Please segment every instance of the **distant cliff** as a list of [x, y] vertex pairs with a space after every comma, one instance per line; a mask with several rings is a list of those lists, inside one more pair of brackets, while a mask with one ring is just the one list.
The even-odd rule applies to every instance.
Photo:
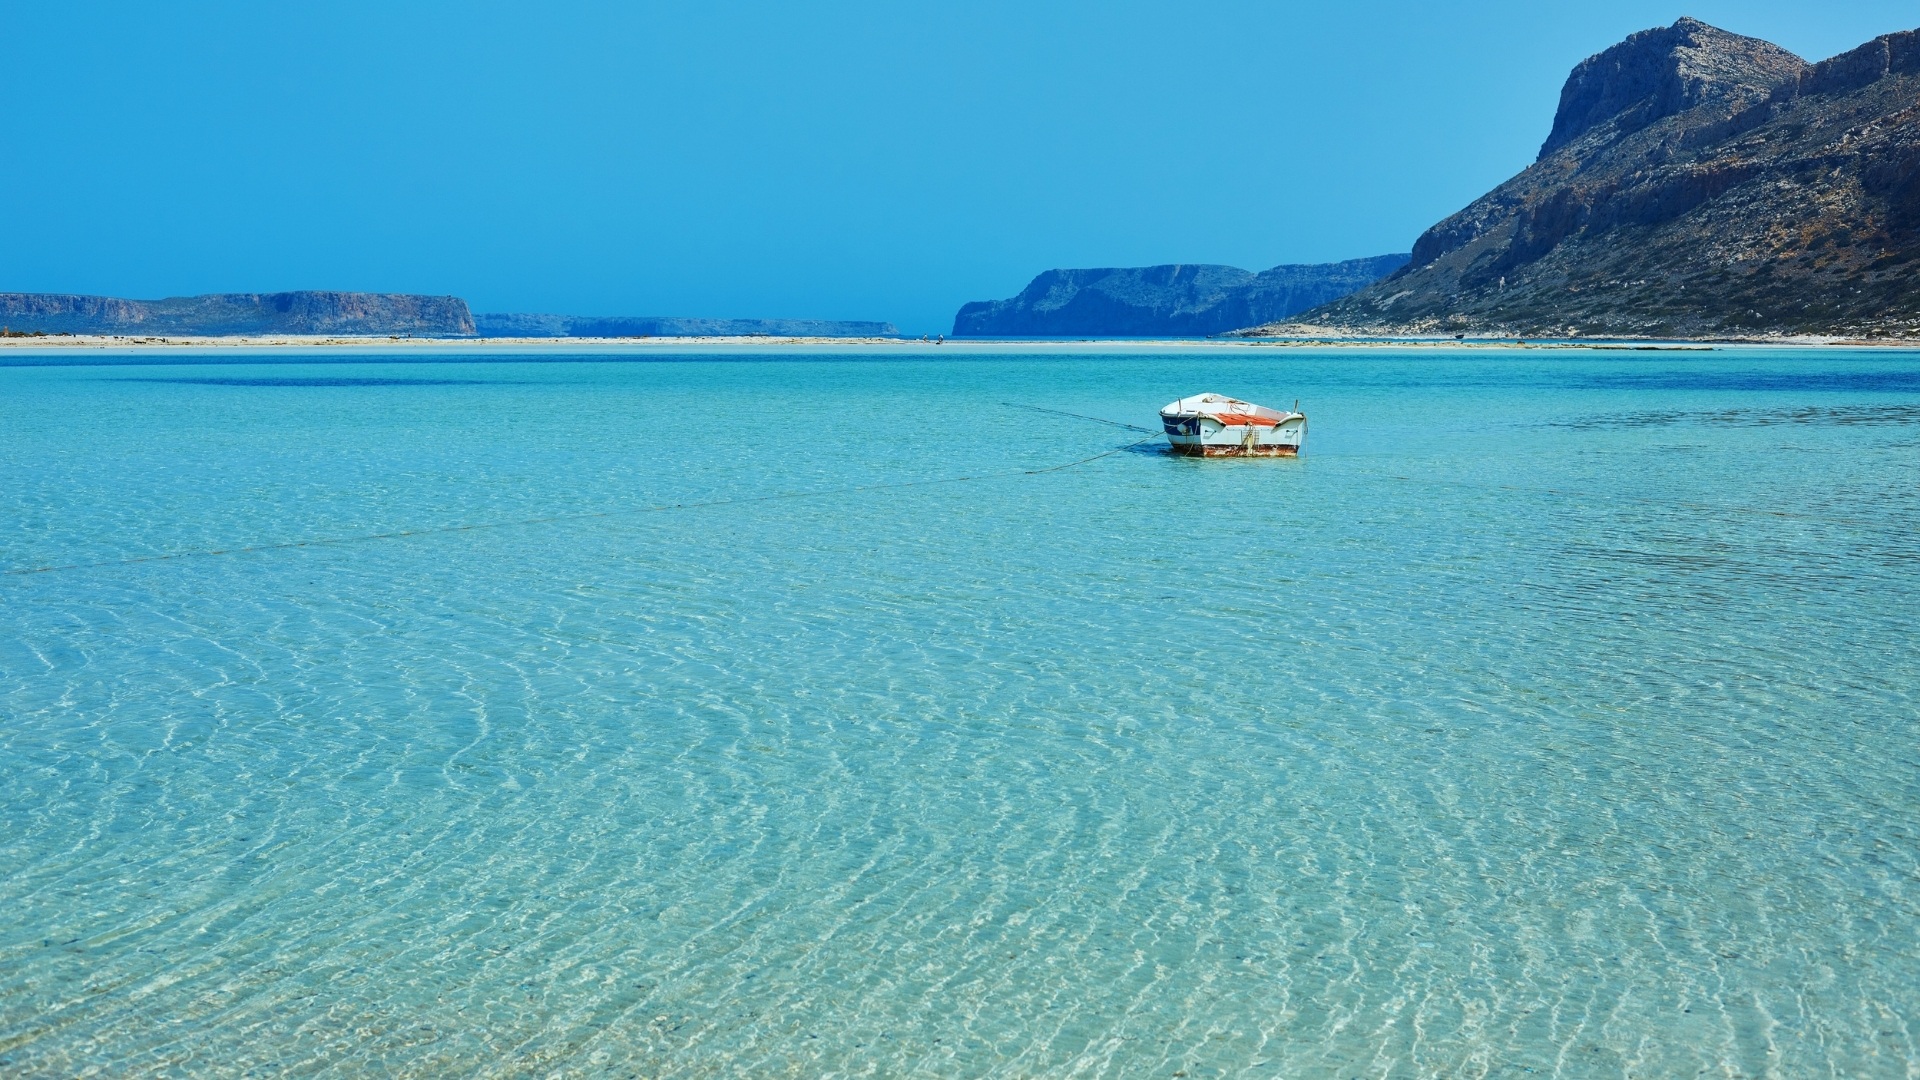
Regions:
[[465, 302], [457, 297], [345, 292], [302, 291], [270, 294], [220, 294], [152, 300], [135, 300], [67, 294], [0, 293], [0, 323], [13, 331], [113, 335], [177, 335], [208, 336], [280, 334], [309, 335], [391, 335], [460, 336], [474, 333], [474, 321]]
[[1551, 336], [1749, 336], [1759, 334], [1913, 334], [1920, 326], [1920, 31], [1891, 34], [1814, 66], [1771, 44], [1683, 18], [1669, 27], [1638, 33], [1577, 66], [1565, 84], [1552, 129], [1535, 164], [1418, 238], [1410, 265], [1389, 278], [1283, 325], [1258, 327], [1249, 333], [1321, 332]]
[[1201, 264], [1177, 264], [1141, 268], [1055, 269], [1039, 274], [1018, 296], [1005, 300], [967, 303], [958, 311], [952, 334], [957, 337], [1006, 336], [1202, 336], [1285, 318], [1367, 286], [1405, 264], [1410, 256], [1399, 254], [1324, 264], [1281, 265], [1257, 274], [1235, 267]]
[[665, 317], [614, 317], [516, 313], [483, 313], [473, 317], [478, 335], [484, 337], [672, 337], [717, 336], [877, 337], [900, 336], [896, 327], [888, 322], [787, 319], [713, 319]]

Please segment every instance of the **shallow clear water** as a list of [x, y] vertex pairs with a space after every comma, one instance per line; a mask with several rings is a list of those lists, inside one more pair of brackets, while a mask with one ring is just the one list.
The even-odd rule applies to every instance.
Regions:
[[[719, 356], [663, 361], [0, 368], [0, 1073], [638, 1075], [1912, 1076], [1920, 1070], [1920, 359], [1888, 352], [1274, 352], [1145, 355]], [[1144, 436], [1000, 404], [1027, 401], [1150, 427], [1157, 404], [1205, 389], [1306, 409], [1313, 427], [1300, 461], [1188, 461], [1141, 446], [1052, 471]]]

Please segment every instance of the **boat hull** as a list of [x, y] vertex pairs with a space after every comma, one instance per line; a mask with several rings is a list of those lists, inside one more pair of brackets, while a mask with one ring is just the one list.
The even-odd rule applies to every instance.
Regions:
[[1298, 445], [1212, 445], [1174, 442], [1170, 441], [1170, 451], [1176, 455], [1194, 457], [1297, 457], [1299, 452]]
[[1171, 451], [1178, 455], [1196, 457], [1292, 457], [1298, 456], [1306, 434], [1306, 418], [1299, 413], [1258, 415], [1242, 414], [1173, 414], [1162, 411], [1161, 418]]

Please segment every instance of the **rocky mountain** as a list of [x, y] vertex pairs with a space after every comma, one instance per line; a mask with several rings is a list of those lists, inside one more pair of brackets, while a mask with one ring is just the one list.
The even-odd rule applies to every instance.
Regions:
[[661, 317], [611, 317], [516, 313], [484, 313], [474, 316], [477, 334], [483, 337], [531, 338], [536, 337], [666, 337], [721, 336], [885, 337], [900, 336], [896, 327], [888, 322], [785, 319], [716, 319]]
[[1359, 289], [1404, 265], [1410, 256], [1399, 254], [1324, 264], [1280, 265], [1259, 274], [1224, 265], [1180, 264], [1139, 268], [1055, 269], [1039, 274], [1020, 294], [1007, 300], [971, 302], [959, 309], [952, 332], [955, 337], [1012, 336], [1204, 336], [1290, 316]]
[[455, 336], [473, 334], [474, 322], [465, 302], [457, 297], [348, 292], [300, 291], [268, 294], [220, 294], [152, 300], [135, 300], [67, 294], [0, 293], [0, 324], [16, 332], [31, 332], [144, 336], [171, 335], [204, 336], [285, 334], [296, 335], [392, 335]]
[[1408, 265], [1387, 279], [1284, 323], [1247, 332], [1693, 337], [1781, 334], [1912, 334], [1920, 328], [1920, 31], [1891, 34], [1811, 66], [1779, 47], [1684, 18], [1669, 27], [1640, 32], [1577, 66], [1565, 84], [1551, 132], [1532, 166], [1419, 237]]

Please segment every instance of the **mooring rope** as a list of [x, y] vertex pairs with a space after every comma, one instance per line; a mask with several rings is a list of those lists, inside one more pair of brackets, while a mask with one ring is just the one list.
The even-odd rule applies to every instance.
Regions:
[[1157, 435], [1083, 458], [1045, 467], [907, 481], [901, 481], [804, 491], [655, 505], [637, 508], [393, 531], [389, 532], [177, 552], [96, 562], [9, 569], [0, 574], [21, 576], [196, 558], [348, 544], [424, 536], [605, 519], [646, 514], [847, 494], [1049, 474], [1077, 467], [1159, 440]]
[[1015, 403], [1002, 402], [1003, 406], [1080, 419], [1149, 434], [1158, 437], [1162, 432], [1135, 425], [1059, 410]]
[[[336, 545], [547, 524], [558, 524], [656, 513], [838, 495], [1042, 475], [1071, 469], [1158, 441], [1163, 435], [1135, 425], [1080, 414], [1015, 403], [1000, 403], [1004, 406], [1064, 416], [1146, 433], [1149, 437], [1079, 459], [1045, 467], [925, 479], [647, 506], [638, 508], [393, 531], [389, 532], [188, 551], [95, 562], [7, 569], [0, 576], [21, 576], [206, 557]], [[1741, 513], [1835, 524], [1874, 527], [1884, 524], [1773, 509], [1706, 504], [1642, 496], [1608, 495], [1569, 490], [1406, 475], [1361, 467], [1352, 471], [1373, 477], [1406, 483], [1485, 490], [1498, 490], [1563, 498], [1581, 498], [1737, 514]]]
[[[1854, 518], [1842, 518], [1771, 508], [1728, 506], [1643, 496], [1598, 494], [1578, 490], [1492, 483], [1444, 478], [1418, 477], [1362, 467], [1350, 467], [1354, 472], [1373, 477], [1407, 483], [1478, 490], [1496, 490], [1564, 498], [1584, 498], [1602, 501], [1771, 517], [1868, 528], [1884, 528], [1887, 524]], [[1070, 417], [1143, 432], [1149, 429], [1092, 416], [1003, 401], [1004, 406]]]

